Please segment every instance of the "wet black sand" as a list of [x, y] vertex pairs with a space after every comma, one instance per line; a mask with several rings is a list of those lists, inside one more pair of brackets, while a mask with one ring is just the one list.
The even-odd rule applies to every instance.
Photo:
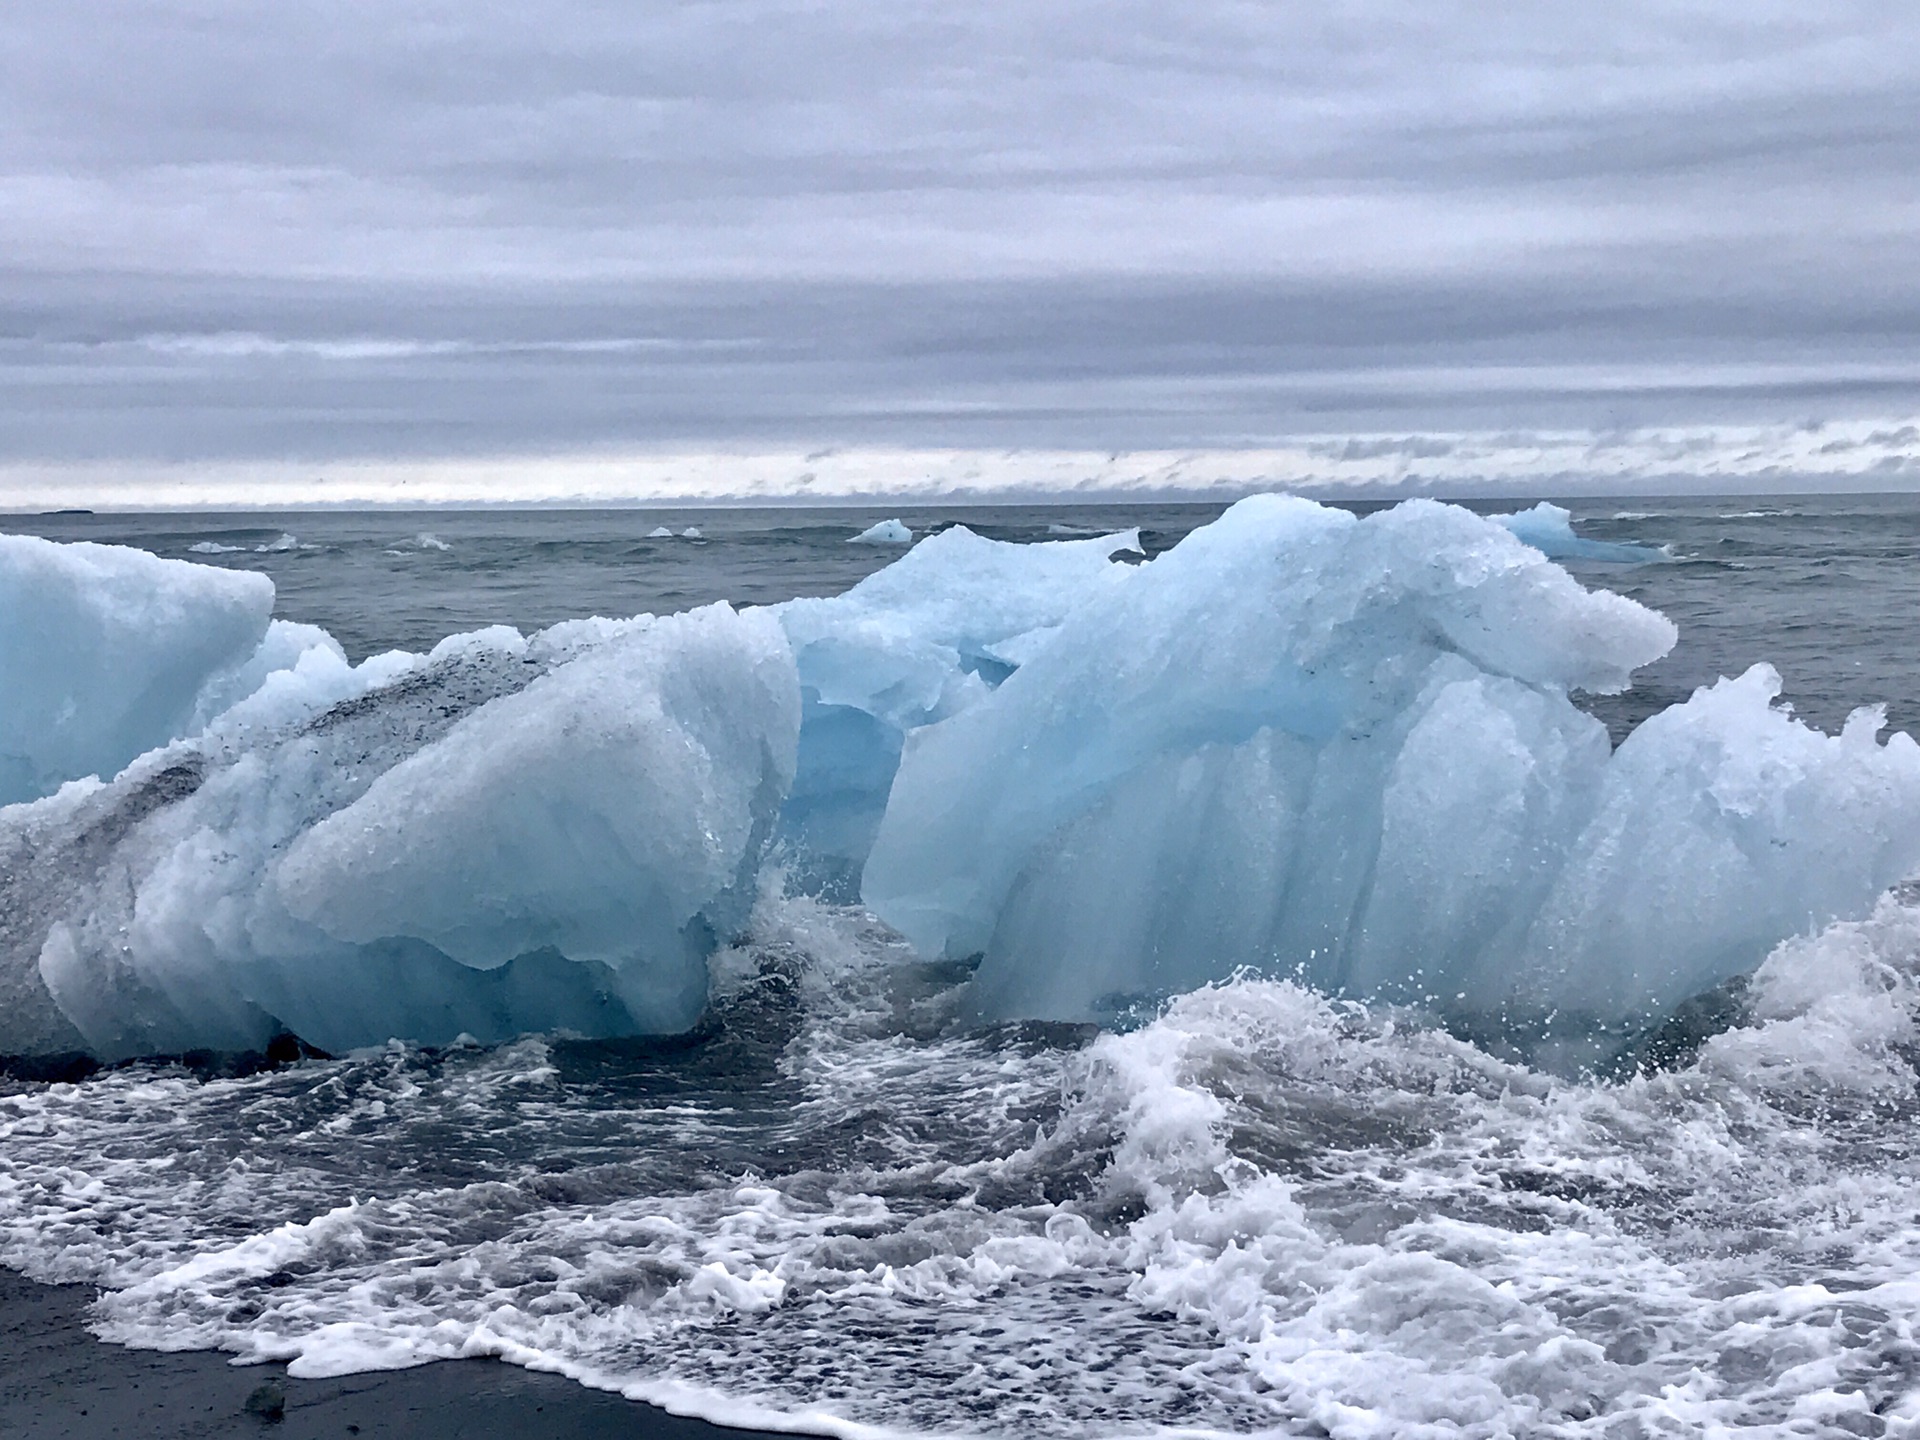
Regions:
[[[583, 1388], [568, 1380], [490, 1361], [441, 1362], [409, 1370], [314, 1380], [289, 1379], [281, 1366], [232, 1366], [222, 1354], [140, 1352], [98, 1342], [85, 1329], [84, 1312], [93, 1292], [78, 1286], [44, 1287], [0, 1268], [0, 1435], [9, 1440], [227, 1440], [228, 1436], [253, 1440], [449, 1440], [504, 1435], [520, 1440], [568, 1440], [588, 1436], [630, 1440], [751, 1440], [759, 1433], [719, 1427]], [[254, 1409], [270, 1411], [275, 1390], [285, 1395], [278, 1419], [248, 1410], [248, 1400], [266, 1386]]]

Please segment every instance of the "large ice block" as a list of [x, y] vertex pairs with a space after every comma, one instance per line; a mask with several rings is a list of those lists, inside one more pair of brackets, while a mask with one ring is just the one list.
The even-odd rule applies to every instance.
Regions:
[[[775, 619], [717, 606], [656, 622], [582, 627], [531, 642], [499, 629], [444, 642], [430, 657], [387, 656], [354, 670], [315, 656], [223, 715], [204, 735], [144, 757], [117, 780], [0, 813], [0, 854], [31, 854], [35, 862], [0, 876], [0, 905], [12, 918], [0, 964], [12, 990], [32, 968], [58, 1014], [97, 1056], [259, 1047], [281, 1028], [332, 1051], [399, 1037], [433, 1043], [559, 1028], [598, 1035], [684, 1030], [705, 1001], [707, 953], [742, 921], [762, 851], [792, 777], [799, 707], [791, 654]], [[0, 1052], [23, 1047], [0, 1015]], [[40, 1032], [52, 1027], [44, 1001], [28, 1007]]]
[[908, 737], [862, 884], [866, 902], [928, 954], [981, 955], [975, 1003], [987, 1015], [1104, 1019], [1249, 966], [1302, 976], [1321, 988], [1483, 1014], [1545, 1016], [1566, 1007], [1611, 1021], [1655, 1011], [1755, 963], [1786, 933], [1870, 906], [1876, 892], [1920, 864], [1920, 751], [1902, 736], [1881, 747], [1862, 718], [1841, 738], [1819, 736], [1772, 707], [1769, 676], [1732, 682], [1647, 723], [1617, 754], [1567, 692], [1617, 690], [1675, 639], [1668, 621], [1614, 594], [1587, 591], [1500, 525], [1426, 501], [1359, 519], [1298, 500], [1249, 499], [1073, 616], [988, 698]]

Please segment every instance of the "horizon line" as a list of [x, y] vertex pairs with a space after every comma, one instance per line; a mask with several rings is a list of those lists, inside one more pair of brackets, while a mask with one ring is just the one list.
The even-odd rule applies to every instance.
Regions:
[[1526, 429], [1305, 434], [1241, 445], [1121, 449], [784, 444], [387, 458], [0, 459], [0, 514], [38, 514], [70, 508], [96, 511], [515, 508], [847, 508], [1079, 503], [1162, 504], [1225, 502], [1253, 493], [1281, 491], [1362, 501], [1426, 496], [1455, 499], [1554, 496], [1891, 493], [1920, 489], [1920, 417], [1902, 415], [1816, 423], [1657, 426], [1630, 430]]

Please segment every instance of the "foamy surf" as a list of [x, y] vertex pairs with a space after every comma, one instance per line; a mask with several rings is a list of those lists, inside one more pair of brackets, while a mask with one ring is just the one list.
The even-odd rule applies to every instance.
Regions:
[[1246, 978], [1196, 991], [1124, 1035], [956, 1028], [957, 977], [903, 961], [897, 940], [855, 910], [769, 897], [749, 943], [716, 958], [719, 1002], [710, 1034], [678, 1051], [530, 1039], [500, 1048], [385, 1049], [233, 1080], [144, 1066], [0, 1098], [0, 1258], [38, 1278], [98, 1283], [102, 1338], [162, 1348], [217, 1348], [314, 1376], [488, 1354], [716, 1420], [844, 1434], [1324, 1433], [1345, 1436], [1909, 1432], [1920, 1415], [1912, 1117], [1920, 913], [1901, 903], [1779, 949], [1755, 977], [1736, 1026], [1694, 1039], [1692, 1062], [1611, 1082], [1546, 1076], [1395, 1012], [1329, 1001], [1289, 982]]

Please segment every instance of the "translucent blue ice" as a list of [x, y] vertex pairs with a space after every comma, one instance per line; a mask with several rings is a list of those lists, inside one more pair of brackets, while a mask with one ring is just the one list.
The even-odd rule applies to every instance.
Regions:
[[0, 535], [0, 805], [48, 794], [65, 781], [91, 775], [111, 775], [137, 756], [180, 735], [193, 720], [202, 687], [247, 663], [266, 636], [275, 592], [265, 576], [161, 559], [143, 551], [95, 544], [56, 544], [32, 536]]
[[1129, 570], [1111, 556], [1140, 549], [1137, 530], [1080, 540], [1026, 545], [995, 541], [956, 525], [924, 539], [903, 557], [837, 597], [796, 599], [775, 608], [794, 650], [804, 703], [797, 778], [782, 821], [783, 854], [803, 883], [851, 899], [886, 802], [903, 738], [911, 730], [958, 713], [987, 694], [1079, 606], [1096, 601], [1114, 577]]
[[1667, 559], [1665, 552], [1655, 547], [1631, 543], [1596, 541], [1578, 535], [1573, 531], [1570, 511], [1548, 502], [1540, 502], [1528, 510], [1491, 517], [1520, 540], [1554, 560], [1580, 560], [1635, 564]]
[[862, 884], [866, 903], [928, 955], [981, 956], [975, 1004], [992, 1017], [1105, 1018], [1249, 967], [1303, 976], [1322, 989], [1424, 1002], [1450, 1011], [1543, 1017], [1560, 1008], [1611, 1021], [1655, 1011], [1754, 965], [1786, 934], [1870, 907], [1877, 894], [1920, 864], [1920, 750], [1904, 735], [1881, 747], [1870, 715], [1827, 738], [1770, 706], [1778, 681], [1756, 670], [1649, 721], [1614, 755], [1602, 726], [1570, 703], [1569, 690], [1615, 691], [1674, 642], [1671, 623], [1619, 596], [1586, 590], [1504, 528], [1455, 508], [1418, 500], [1363, 519], [1302, 501], [1258, 496], [1127, 577], [1071, 618], [991, 695], [952, 718], [909, 735]]
[[1245, 967], [1303, 978], [1322, 990], [1413, 1002], [1481, 1023], [1635, 1023], [1756, 964], [1783, 938], [1870, 910], [1878, 893], [1920, 867], [1920, 747], [1863, 710], [1835, 737], [1810, 730], [1777, 705], [1778, 677], [1758, 666], [1646, 721], [1616, 750], [1571, 694], [1616, 691], [1675, 642], [1669, 621], [1618, 595], [1586, 589], [1504, 522], [1418, 500], [1367, 517], [1270, 495], [1246, 500], [1151, 562], [1125, 563], [1137, 534], [1018, 546], [947, 528], [842, 595], [751, 611], [569, 621], [529, 638], [499, 627], [352, 666], [320, 631], [266, 620], [272, 591], [258, 578], [85, 545], [0, 547], [0, 595], [24, 624], [3, 632], [7, 779], [23, 797], [89, 772], [114, 777], [0, 809], [0, 1053], [82, 1047], [103, 1056], [259, 1047], [284, 1027], [325, 1048], [561, 1029], [594, 1035], [685, 1030], [706, 1005], [708, 956], [740, 931], [771, 854], [794, 889], [865, 902], [927, 956], [980, 957], [971, 1000], [979, 1016], [1114, 1020]]
[[[401, 1037], [433, 1044], [558, 1028], [593, 1035], [683, 1031], [706, 1004], [706, 957], [743, 922], [779, 804], [791, 785], [800, 706], [791, 654], [775, 620], [716, 606], [656, 621], [571, 625], [529, 642], [505, 628], [454, 638], [426, 657], [383, 656], [357, 669], [318, 653], [219, 717], [202, 735], [144, 757], [108, 787], [73, 787], [37, 804], [0, 811], [0, 855], [33, 854], [37, 863], [0, 876], [0, 900], [30, 942], [0, 985], [0, 1052], [28, 1047], [13, 1031], [56, 1031], [21, 974], [23, 960], [87, 1049], [100, 1056], [261, 1047], [283, 1027], [330, 1051]], [[104, 852], [90, 837], [116, 835]]]

